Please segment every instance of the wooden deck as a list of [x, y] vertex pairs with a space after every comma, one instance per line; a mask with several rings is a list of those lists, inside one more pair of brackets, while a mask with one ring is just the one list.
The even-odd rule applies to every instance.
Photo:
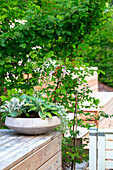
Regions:
[[8, 130], [2, 129], [0, 131], [0, 170], [9, 170], [7, 169], [14, 170], [37, 170], [35, 169], [42, 170], [61, 170], [61, 136], [60, 132], [54, 131], [48, 133], [48, 134], [36, 136], [27, 136], [19, 134], [18, 134], [12, 130]]

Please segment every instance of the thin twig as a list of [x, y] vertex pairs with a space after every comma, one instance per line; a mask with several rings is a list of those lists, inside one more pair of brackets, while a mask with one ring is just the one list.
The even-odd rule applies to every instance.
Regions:
[[[77, 118], [78, 120], [77, 115], [77, 92], [75, 95], [75, 109], [74, 116], [73, 129], [73, 134], [75, 131], [76, 134], [74, 138], [73, 144], [74, 148], [74, 151], [76, 146], [77, 146]], [[74, 170], [75, 170], [75, 165], [76, 165], [74, 161], [72, 160], [71, 170], [73, 170], [74, 167]], [[76, 119], [76, 126], [75, 123], [75, 117]]]

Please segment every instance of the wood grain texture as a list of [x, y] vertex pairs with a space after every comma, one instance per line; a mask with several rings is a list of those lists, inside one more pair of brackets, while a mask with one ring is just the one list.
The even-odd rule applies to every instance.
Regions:
[[52, 157], [54, 156], [52, 155], [54, 155], [61, 150], [61, 144], [60, 146], [61, 141], [59, 137], [56, 138], [44, 146], [34, 153], [32, 154], [28, 157], [22, 161], [17, 165], [14, 167], [10, 169], [13, 170], [19, 170], [26, 169], [33, 170], [38, 168]]
[[14, 139], [15, 139], [20, 135], [15, 135], [15, 133], [11, 132], [10, 135], [7, 133], [0, 137], [0, 146], [5, 144], [5, 143], [9, 142]]
[[[60, 142], [60, 133], [58, 132], [53, 131], [48, 133], [48, 134], [37, 136], [27, 136], [19, 135], [15, 134], [15, 138], [13, 135], [13, 138], [10, 132], [11, 132], [9, 129], [9, 143], [8, 141], [0, 146], [0, 168], [6, 170], [4, 169], [9, 169], [15, 166], [21, 162], [25, 159], [26, 159], [31, 155], [33, 154], [52, 141], [57, 138], [59, 138], [59, 150], [61, 149]], [[57, 147], [56, 151], [58, 149]], [[10, 139], [11, 137], [11, 141]], [[3, 134], [3, 131], [2, 132]], [[55, 151], [55, 148], [54, 149]]]
[[11, 132], [16, 133], [12, 130], [6, 129], [0, 129], [0, 137], [1, 137], [7, 134], [10, 135], [9, 132], [9, 130], [11, 134]]
[[30, 138], [32, 137], [20, 136], [6, 143], [1, 146], [0, 147], [0, 162], [4, 155], [5, 156], [6, 154], [10, 154], [8, 153], [12, 151], [12, 153], [14, 149], [17, 149], [27, 142], [33, 139], [35, 137]]
[[62, 170], [62, 169], [61, 165], [57, 170]]
[[42, 166], [39, 168], [37, 169], [40, 170], [57, 170], [61, 164], [61, 152], [59, 152], [47, 162]]

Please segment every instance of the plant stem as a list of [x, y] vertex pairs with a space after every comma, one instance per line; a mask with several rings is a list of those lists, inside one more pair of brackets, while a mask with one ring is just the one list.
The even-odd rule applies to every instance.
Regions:
[[[61, 78], [58, 77], [57, 85], [55, 89], [55, 94], [56, 94], [56, 90], [57, 90], [60, 82], [59, 79]], [[55, 100], [56, 95], [55, 95], [53, 101], [53, 103], [56, 103], [56, 98]]]
[[[78, 120], [77, 115], [77, 92], [75, 95], [75, 109], [74, 116], [73, 129], [73, 134], [75, 131], [76, 134], [73, 141], [74, 151], [75, 149], [75, 148], [77, 145], [77, 118]], [[76, 165], [73, 159], [72, 161], [71, 170], [73, 170], [74, 167], [74, 170], [75, 170], [75, 165]], [[76, 121], [75, 123], [75, 119], [76, 117]], [[75, 124], [76, 122], [76, 126]]]

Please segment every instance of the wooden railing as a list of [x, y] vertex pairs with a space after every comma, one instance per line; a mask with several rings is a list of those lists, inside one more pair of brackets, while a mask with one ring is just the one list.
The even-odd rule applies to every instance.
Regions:
[[90, 129], [90, 133], [89, 137], [90, 141], [89, 146], [89, 170], [98, 170], [113, 169], [113, 129], [99, 129], [95, 127], [91, 128]]

